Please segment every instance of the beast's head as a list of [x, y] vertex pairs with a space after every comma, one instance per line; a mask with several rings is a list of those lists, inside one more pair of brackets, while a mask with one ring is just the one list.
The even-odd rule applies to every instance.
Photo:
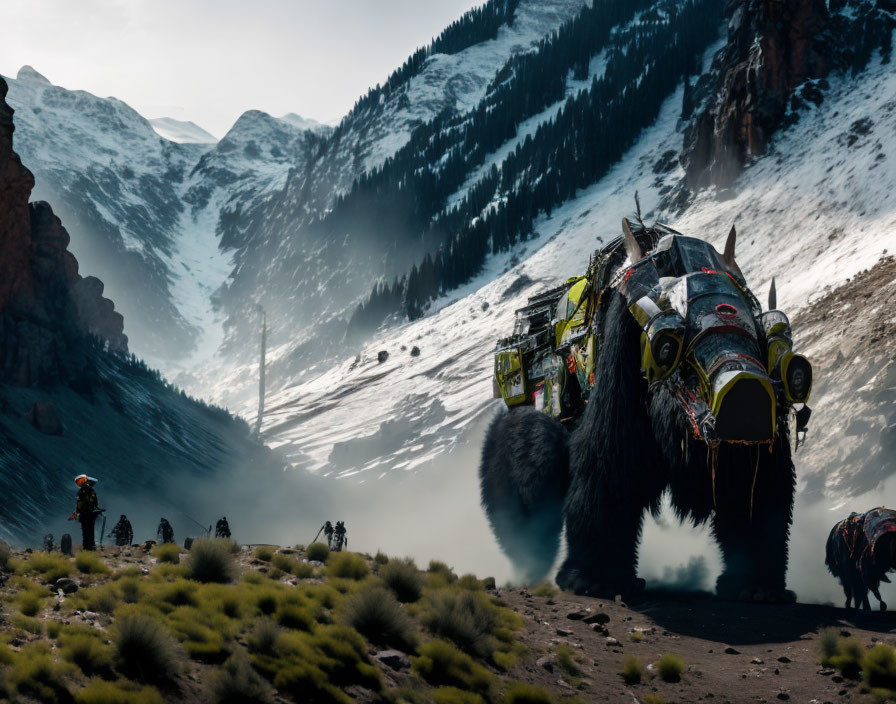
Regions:
[[631, 264], [622, 270], [616, 286], [627, 299], [629, 309], [641, 328], [641, 367], [648, 384], [668, 384], [695, 436], [708, 442], [768, 443], [775, 437], [778, 416], [791, 404], [807, 402], [811, 388], [812, 370], [807, 359], [791, 351], [790, 323], [782, 311], [775, 310], [774, 289], [770, 295], [770, 310], [765, 313], [746, 283], [734, 257], [736, 233], [732, 227], [723, 255], [706, 242], [663, 227], [649, 229], [623, 221], [624, 243]]

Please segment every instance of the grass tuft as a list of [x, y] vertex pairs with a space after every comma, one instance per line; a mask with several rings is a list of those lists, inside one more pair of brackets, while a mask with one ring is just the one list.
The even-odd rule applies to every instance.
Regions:
[[152, 553], [160, 563], [180, 564], [180, 547], [174, 543], [160, 544], [153, 548]]
[[643, 666], [640, 663], [635, 657], [629, 657], [624, 661], [623, 668], [620, 674], [626, 684], [633, 685], [638, 684], [642, 681], [644, 670]]
[[430, 594], [422, 620], [425, 627], [434, 635], [451, 641], [467, 653], [484, 658], [489, 656], [495, 648], [491, 633], [495, 625], [494, 608], [482, 592], [461, 591], [445, 588]]
[[390, 559], [385, 553], [380, 550], [378, 550], [373, 560], [379, 565], [384, 565], [389, 563]]
[[75, 701], [79, 704], [163, 704], [163, 700], [158, 691], [154, 687], [142, 686], [127, 680], [118, 680], [114, 682], [105, 681], [99, 678], [93, 678], [86, 687], [75, 695]]
[[416, 602], [420, 598], [423, 587], [423, 579], [416, 565], [411, 558], [393, 560], [383, 565], [379, 569], [378, 574], [399, 601], [406, 603]]
[[865, 653], [865, 651], [860, 642], [854, 638], [838, 638], [837, 645], [837, 653], [829, 658], [829, 665], [839, 670], [842, 676], [848, 679], [858, 679], [862, 668], [862, 663]]
[[583, 673], [575, 659], [573, 650], [569, 645], [562, 644], [557, 646], [556, 651], [558, 665], [569, 677], [578, 677]]
[[667, 653], [662, 656], [657, 663], [657, 671], [661, 679], [666, 682], [676, 682], [680, 681], [682, 672], [684, 671], [684, 663], [682, 658], [672, 653]]
[[896, 655], [896, 651], [888, 645], [877, 644], [865, 653], [862, 663], [863, 684], [873, 690], [888, 690], [891, 697], [896, 694]]
[[273, 556], [274, 552], [274, 548], [271, 546], [260, 546], [255, 549], [253, 554], [256, 559], [266, 562], [270, 562]]
[[329, 547], [324, 543], [317, 542], [309, 545], [306, 550], [307, 559], [322, 562], [327, 562], [330, 552]]
[[505, 704], [554, 704], [555, 700], [546, 690], [539, 686], [521, 683], [515, 683], [508, 688], [505, 697]]
[[76, 569], [83, 574], [104, 575], [110, 573], [110, 570], [105, 564], [101, 558], [93, 551], [84, 550], [78, 553], [74, 561]]
[[327, 568], [327, 575], [330, 577], [356, 580], [360, 580], [367, 576], [369, 572], [368, 566], [363, 556], [356, 553], [346, 552], [335, 553], [329, 558]]
[[251, 653], [265, 655], [270, 655], [274, 653], [281, 630], [275, 622], [269, 618], [260, 618], [255, 624], [248, 638], [248, 648]]
[[550, 599], [554, 597], [557, 593], [556, 589], [549, 584], [545, 582], [540, 584], [533, 590], [533, 594], [536, 596], [542, 597]]
[[345, 623], [355, 629], [373, 643], [392, 646], [404, 650], [413, 650], [417, 640], [412, 621], [392, 594], [380, 586], [364, 587], [346, 600], [344, 616]]
[[111, 648], [103, 643], [98, 632], [94, 629], [81, 629], [75, 628], [60, 632], [59, 642], [61, 655], [63, 659], [76, 665], [87, 675], [96, 674], [108, 671], [112, 661], [112, 653]]
[[271, 704], [275, 701], [273, 689], [254, 671], [243, 652], [233, 656], [218, 670], [211, 675], [207, 687], [208, 695], [213, 704], [247, 704], [251, 703], [266, 704]]
[[236, 578], [236, 567], [234, 555], [231, 549], [231, 541], [220, 539], [198, 539], [193, 543], [187, 563], [187, 575], [188, 579], [206, 583], [230, 583]]
[[456, 687], [479, 694], [489, 700], [493, 677], [484, 667], [478, 664], [468, 655], [449, 642], [442, 640], [433, 640], [424, 644], [420, 649], [420, 656], [413, 659], [413, 668], [416, 673], [430, 684]]
[[120, 613], [115, 621], [113, 641], [119, 668], [126, 674], [146, 682], [167, 683], [173, 682], [180, 672], [181, 651], [170, 633], [160, 621], [146, 613], [134, 610]]

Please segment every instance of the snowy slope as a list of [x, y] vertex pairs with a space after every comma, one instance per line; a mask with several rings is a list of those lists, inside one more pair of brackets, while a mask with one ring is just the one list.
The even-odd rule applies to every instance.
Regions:
[[[819, 543], [841, 512], [896, 501], [896, 486], [885, 448], [892, 446], [896, 424], [894, 340], [866, 336], [865, 331], [896, 324], [891, 312], [869, 304], [833, 317], [814, 306], [824, 297], [875, 264], [887, 250], [896, 251], [896, 142], [896, 73], [876, 60], [857, 79], [834, 78], [821, 106], [808, 108], [797, 123], [776, 137], [769, 153], [746, 168], [733, 196], [705, 192], [682, 214], [660, 212], [661, 196], [683, 176], [673, 157], [681, 147], [681, 90], [667, 100], [657, 121], [606, 177], [537, 223], [537, 237], [512, 254], [493, 258], [477, 280], [438, 303], [436, 311], [415, 322], [388, 328], [354, 357], [269, 396], [263, 431], [266, 442], [284, 452], [295, 467], [358, 481], [375, 493], [378, 486], [405, 486], [409, 503], [401, 511], [441, 516], [446, 500], [459, 507], [447, 531], [482, 531], [485, 525], [477, 505], [476, 462], [485, 424], [502, 406], [490, 393], [494, 339], [511, 330], [515, 310], [533, 293], [582, 271], [593, 248], [619, 232], [619, 218], [632, 213], [637, 189], [648, 220], [659, 219], [721, 247], [732, 222], [739, 229], [738, 261], [757, 295], [764, 300], [772, 276], [776, 277], [779, 304], [794, 320], [795, 344], [816, 361], [815, 412], [807, 444], [795, 455], [799, 484], [794, 527], [790, 584], [806, 599], [822, 601], [836, 597], [837, 585], [823, 578]], [[705, 532], [675, 526], [668, 516], [647, 525], [641, 561], [643, 576], [657, 578], [695, 553], [706, 557], [711, 571], [719, 566], [718, 552]], [[483, 550], [493, 571], [505, 578], [512, 570], [488, 539]], [[896, 298], [892, 265], [874, 280]], [[852, 361], [849, 378], [831, 371], [845, 364], [841, 351]], [[483, 558], [477, 553], [456, 558], [465, 567]], [[376, 355], [385, 349], [390, 357], [380, 365]], [[875, 339], [875, 355], [861, 351]], [[256, 370], [246, 365], [238, 373], [253, 376]], [[254, 406], [247, 403], [244, 412], [254, 418]], [[440, 483], [445, 474], [453, 477], [451, 486]]]
[[[632, 212], [636, 189], [648, 219], [663, 219], [684, 232], [706, 238], [720, 249], [732, 224], [738, 226], [738, 262], [755, 291], [763, 298], [773, 275], [777, 280], [779, 306], [794, 317], [809, 303], [877, 261], [887, 249], [896, 250], [896, 199], [891, 188], [896, 179], [896, 158], [887, 155], [896, 125], [896, 74], [877, 62], [862, 75], [860, 83], [836, 79], [823, 105], [808, 110], [796, 125], [778, 137], [769, 153], [747, 168], [734, 197], [718, 201], [713, 191], [703, 192], [686, 212], [670, 220], [670, 214], [657, 211], [659, 191], [682, 176], [678, 168], [658, 174], [653, 171], [666, 151], [678, 149], [681, 138], [677, 124], [682, 92], [669, 98], [657, 123], [606, 177], [537, 224], [538, 238], [513, 254], [515, 266], [505, 257], [496, 257], [474, 283], [452, 294], [439, 311], [423, 319], [389, 329], [362, 350], [359, 360], [349, 359], [315, 379], [286, 389], [270, 400], [264, 435], [275, 445], [295, 449], [307, 467], [352, 473], [395, 467], [409, 469], [455, 443], [462, 429], [500, 404], [491, 400], [491, 351], [495, 337], [512, 329], [513, 312], [534, 292], [582, 271], [593, 248], [619, 232], [618, 219]], [[417, 433], [388, 456], [373, 458], [367, 464], [337, 467], [327, 464], [335, 444], [372, 434], [389, 419], [415, 418], [409, 425]], [[376, 360], [378, 350], [391, 352], [383, 365]], [[420, 408], [443, 406], [429, 418]], [[421, 357], [411, 358], [408, 352], [415, 345], [421, 348]], [[527, 276], [531, 283], [504, 294]]]
[[179, 143], [210, 144], [217, 142], [217, 138], [191, 121], [183, 121], [167, 117], [149, 119], [149, 121], [153, 128], [159, 135], [168, 140]]

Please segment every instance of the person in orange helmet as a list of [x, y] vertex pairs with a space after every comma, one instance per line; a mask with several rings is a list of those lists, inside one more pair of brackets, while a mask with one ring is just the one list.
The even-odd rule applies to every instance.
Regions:
[[79, 488], [75, 512], [70, 516], [68, 520], [78, 519], [82, 529], [82, 545], [84, 550], [95, 550], [95, 524], [97, 516], [101, 511], [98, 506], [98, 500], [97, 495], [93, 487], [97, 480], [84, 474], [76, 476], [74, 482]]

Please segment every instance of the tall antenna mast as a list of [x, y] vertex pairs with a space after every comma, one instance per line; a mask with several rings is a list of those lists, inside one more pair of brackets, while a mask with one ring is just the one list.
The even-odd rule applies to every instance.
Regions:
[[266, 314], [263, 308], [259, 307], [262, 314], [262, 320], [260, 350], [259, 377], [259, 398], [258, 413], [255, 428], [255, 434], [260, 435], [261, 426], [264, 412], [265, 390], [266, 345]]

